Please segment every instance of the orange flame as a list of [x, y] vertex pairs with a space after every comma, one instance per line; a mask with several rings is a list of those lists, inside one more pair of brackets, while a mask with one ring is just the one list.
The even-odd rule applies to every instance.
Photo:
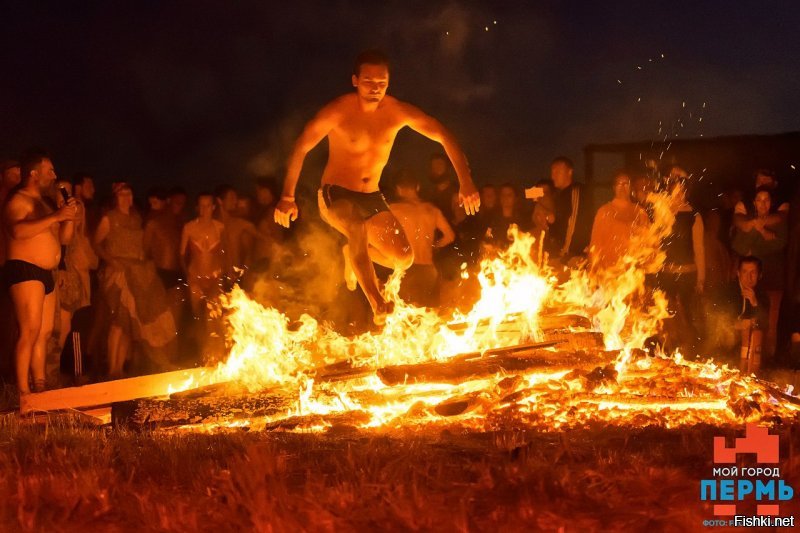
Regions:
[[[398, 298], [401, 275], [391, 275], [384, 293], [397, 304], [380, 332], [346, 338], [306, 314], [293, 323], [277, 309], [263, 307], [237, 288], [224, 299], [231, 347], [228, 360], [218, 366], [208, 382], [237, 381], [253, 392], [274, 388], [298, 391], [297, 404], [289, 412], [260, 421], [265, 424], [288, 418], [312, 417], [305, 427], [323, 429], [319, 418], [338, 413], [364, 413], [362, 427], [387, 427], [408, 421], [418, 425], [442, 419], [435, 411], [444, 402], [453, 402], [461, 424], [487, 427], [508, 416], [533, 426], [541, 422], [552, 428], [600, 419], [615, 423], [660, 423], [666, 426], [705, 421], [724, 423], [762, 415], [771, 410], [795, 415], [795, 404], [776, 402], [764, 404], [758, 412], [748, 410], [749, 402], [765, 401], [770, 395], [754, 381], [723, 365], [685, 362], [680, 356], [645, 357], [639, 352], [647, 338], [659, 332], [661, 323], [668, 315], [664, 293], [646, 290], [645, 275], [659, 271], [665, 259], [660, 242], [669, 235], [675, 218], [670, 207], [679, 193], [676, 189], [673, 195], [651, 194], [653, 221], [632, 233], [629, 252], [615, 264], [602, 270], [571, 270], [566, 282], [558, 284], [556, 273], [548, 266], [538, 264], [534, 237], [511, 228], [512, 246], [492, 258], [482, 260], [477, 278], [481, 294], [471, 310], [448, 321], [433, 310], [414, 307]], [[540, 313], [544, 309], [580, 314], [591, 319], [594, 330], [602, 333], [606, 349], [620, 352], [613, 362], [614, 374], [539, 370], [518, 372], [509, 390], [503, 374], [466, 379], [461, 383], [408, 383], [387, 387], [373, 372], [381, 367], [447, 360], [457, 355], [541, 340]], [[320, 367], [347, 361], [351, 367], [368, 369], [364, 376], [335, 383], [318, 383], [315, 377]]]

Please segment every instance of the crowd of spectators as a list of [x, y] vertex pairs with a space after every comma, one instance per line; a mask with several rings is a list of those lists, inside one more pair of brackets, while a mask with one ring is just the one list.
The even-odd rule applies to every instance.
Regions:
[[[297, 232], [280, 227], [272, 221], [278, 184], [274, 178], [257, 179], [251, 197], [225, 183], [191, 197], [180, 187], [138, 190], [135, 181], [113, 180], [105, 195], [92, 175], [81, 172], [68, 181], [57, 177], [48, 154], [34, 151], [2, 164], [0, 259], [4, 279], [1, 302], [0, 347], [4, 377], [16, 376], [21, 391], [41, 390], [60, 381], [109, 379], [200, 364], [224, 355], [223, 333], [219, 313], [212, 312], [220, 296], [237, 284], [251, 291], [258, 276], [274, 272], [276, 262], [304, 261], [294, 244]], [[648, 288], [659, 288], [668, 296], [673, 316], [665, 327], [664, 343], [687, 354], [740, 354], [752, 364], [757, 356], [773, 364], [800, 364], [800, 279], [797, 268], [800, 210], [797, 194], [791, 203], [771, 171], [756, 170], [752, 190], [726, 190], [715, 207], [699, 211], [689, 201], [693, 176], [677, 165], [661, 175], [619, 171], [611, 181], [610, 201], [597, 207], [586, 185], [575, 179], [573, 163], [564, 156], [552, 160], [550, 175], [524, 189], [511, 182], [482, 184], [480, 213], [468, 218], [458, 204], [458, 183], [443, 153], [431, 157], [427, 180], [402, 171], [387, 181], [385, 193], [414, 250], [414, 264], [406, 273], [401, 289], [402, 298], [418, 305], [442, 308], [468, 307], [477, 294], [473, 273], [482, 259], [510, 245], [511, 226], [533, 235], [537, 259], [558, 267], [607, 269], [625, 255], [633, 235], [654, 221], [648, 193], [659, 189], [671, 193], [674, 222], [671, 235], [662, 243], [666, 258], [663, 269], [647, 279]], [[29, 231], [54, 232], [61, 259], [52, 269], [52, 297], [47, 271], [28, 273], [31, 260], [13, 244], [29, 235], [18, 229], [34, 218], [49, 217], [48, 224]], [[369, 328], [367, 317], [351, 312], [346, 319], [350, 331]], [[16, 196], [33, 206], [24, 213], [14, 206]], [[357, 284], [345, 266], [346, 286], [352, 291]], [[354, 297], [344, 292], [342, 307], [353, 307]], [[23, 309], [22, 301], [39, 301], [35, 310]], [[144, 191], [145, 204], [139, 206], [134, 197]], [[20, 297], [22, 288], [34, 286], [35, 292]]]
[[534, 236], [539, 251], [551, 266], [603, 270], [620, 261], [629, 249], [631, 236], [653, 224], [653, 207], [647, 198], [650, 192], [665, 192], [674, 221], [669, 235], [660, 242], [665, 259], [661, 270], [647, 277], [646, 290], [661, 289], [668, 299], [671, 318], [665, 321], [662, 342], [667, 352], [679, 348], [685, 356], [710, 356], [738, 364], [745, 358], [749, 369], [758, 369], [762, 361], [773, 366], [800, 367], [800, 276], [797, 262], [800, 257], [800, 188], [790, 202], [790, 191], [780, 187], [775, 172], [761, 168], [753, 172], [753, 187], [742, 190], [729, 186], [711, 206], [705, 201], [702, 210], [695, 207], [690, 199], [699, 179], [677, 164], [659, 173], [657, 166], [644, 172], [618, 171], [611, 179], [610, 201], [597, 207], [586, 185], [574, 179], [574, 166], [566, 156], [553, 159], [549, 178], [540, 179], [525, 191], [513, 183], [486, 183], [480, 188], [481, 210], [476, 217], [467, 217], [457, 207], [457, 181], [448, 176], [445, 156], [436, 154], [431, 160], [429, 187], [420, 196], [438, 208], [455, 232], [455, 242], [437, 250], [434, 262], [438, 272], [441, 300], [452, 305], [469, 304], [474, 295], [459, 275], [459, 268], [475, 269], [480, 259], [509, 245], [509, 228], [512, 224]]

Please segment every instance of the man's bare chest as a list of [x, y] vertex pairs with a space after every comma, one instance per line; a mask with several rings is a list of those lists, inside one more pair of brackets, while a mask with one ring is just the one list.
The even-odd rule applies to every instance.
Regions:
[[353, 117], [343, 121], [333, 130], [332, 135], [337, 143], [344, 144], [354, 150], [377, 149], [384, 146], [390, 148], [401, 126], [391, 117]]
[[29, 198], [31, 209], [30, 213], [26, 218], [29, 220], [36, 220], [41, 219], [53, 213], [55, 211], [43, 201], [35, 198]]

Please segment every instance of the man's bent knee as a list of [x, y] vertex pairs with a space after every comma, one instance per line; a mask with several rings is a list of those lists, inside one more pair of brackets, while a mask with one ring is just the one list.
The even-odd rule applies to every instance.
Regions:
[[414, 256], [413, 249], [409, 246], [400, 249], [394, 258], [395, 266], [395, 270], [402, 270], [404, 271], [411, 267], [414, 261]]

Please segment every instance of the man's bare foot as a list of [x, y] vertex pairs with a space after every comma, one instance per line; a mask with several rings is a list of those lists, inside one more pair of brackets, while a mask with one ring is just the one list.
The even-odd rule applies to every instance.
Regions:
[[32, 392], [37, 393], [44, 392], [46, 389], [46, 383], [45, 379], [36, 379], [33, 383]]
[[385, 324], [386, 317], [394, 311], [394, 302], [388, 301], [377, 303], [373, 311], [373, 321], [375, 325], [381, 326]]
[[342, 249], [344, 260], [344, 277], [347, 288], [351, 291], [355, 291], [357, 287], [357, 278], [350, 259], [350, 254], [349, 245], [345, 244]]

